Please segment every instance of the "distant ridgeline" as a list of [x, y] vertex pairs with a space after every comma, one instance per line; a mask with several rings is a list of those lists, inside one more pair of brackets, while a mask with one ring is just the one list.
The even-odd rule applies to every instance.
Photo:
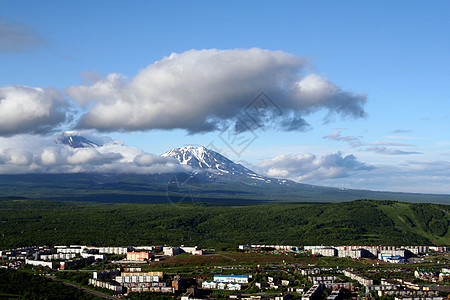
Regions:
[[[244, 176], [243, 174], [249, 169], [232, 167], [230, 173], [210, 173], [180, 174], [167, 173], [159, 174], [113, 174], [103, 173], [45, 174], [20, 174], [0, 175], [0, 197], [23, 197], [39, 199], [84, 201], [124, 203], [167, 203], [167, 194], [170, 182], [177, 178], [181, 185], [189, 190], [184, 191], [190, 193], [189, 188], [194, 188], [196, 193], [196, 200], [203, 202], [316, 202], [327, 203], [363, 199], [390, 200], [421, 203], [429, 203], [446, 204], [450, 203], [450, 195], [403, 193], [385, 192], [362, 190], [342, 189], [297, 183], [289, 180], [282, 180], [265, 177], [249, 172]], [[229, 161], [228, 166], [233, 165]]]
[[0, 249], [6, 249], [29, 245], [82, 244], [98, 246], [151, 245], [173, 244], [196, 245], [203, 248], [212, 247], [217, 249], [236, 248], [241, 244], [328, 245], [450, 245], [449, 223], [450, 219], [450, 205], [408, 203], [391, 201], [362, 200], [331, 204], [258, 204], [234, 206], [191, 204], [174, 204], [102, 203], [20, 199], [0, 199]]

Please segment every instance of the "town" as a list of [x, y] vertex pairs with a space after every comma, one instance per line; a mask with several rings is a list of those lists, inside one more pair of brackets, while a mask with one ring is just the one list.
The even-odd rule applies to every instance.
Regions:
[[96, 247], [76, 245], [68, 246], [36, 246], [1, 251], [1, 268], [14, 269], [30, 268], [42, 276], [62, 281], [66, 280], [75, 274], [82, 274], [83, 282], [77, 283], [88, 289], [94, 289], [112, 297], [123, 297], [135, 293], [166, 293], [183, 300], [194, 299], [271, 299], [277, 300], [294, 299], [310, 300], [315, 299], [362, 299], [388, 297], [395, 299], [424, 299], [437, 300], [446, 298], [450, 292], [450, 262], [449, 247], [423, 246], [330, 246], [240, 245], [233, 253], [185, 246], [150, 246]]

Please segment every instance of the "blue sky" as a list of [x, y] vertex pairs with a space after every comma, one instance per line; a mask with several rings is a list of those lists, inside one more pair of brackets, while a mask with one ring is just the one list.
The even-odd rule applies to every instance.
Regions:
[[[63, 164], [66, 170], [83, 169], [83, 164], [96, 164], [108, 154], [107, 162], [113, 166], [112, 148], [78, 161], [79, 165], [56, 150], [47, 141], [59, 131], [82, 129], [84, 134], [123, 141], [121, 156], [126, 157], [132, 152], [158, 155], [172, 148], [187, 145], [211, 145], [230, 158], [264, 174], [288, 178], [307, 183], [340, 187], [412, 192], [450, 193], [450, 139], [448, 134], [450, 110], [450, 42], [448, 13], [450, 5], [449, 1], [234, 1], [181, 1], [168, 3], [161, 1], [4, 1], [0, 13], [0, 96], [12, 103], [0, 105], [0, 116], [14, 118], [9, 123], [0, 121], [0, 172], [56, 171]], [[244, 133], [257, 137], [244, 150], [234, 151], [224, 142], [222, 130], [234, 122], [262, 90], [285, 112], [274, 126], [270, 120]], [[295, 97], [278, 86], [290, 84], [292, 80], [307, 86], [329, 88], [319, 102], [317, 94]], [[205, 83], [195, 76], [176, 77], [177, 73], [158, 73], [155, 66], [206, 74]], [[157, 99], [165, 105], [157, 116], [146, 111], [149, 99]], [[135, 123], [120, 123], [119, 109], [126, 103], [132, 105], [123, 109], [126, 119], [134, 119]], [[280, 124], [290, 116], [289, 124], [298, 126], [298, 130], [288, 130]], [[219, 63], [228, 59], [241, 63], [242, 69]], [[248, 57], [257, 59], [258, 73], [249, 73], [253, 66]], [[123, 94], [119, 102], [107, 102], [117, 93]], [[44, 163], [44, 152], [54, 155], [50, 162]], [[37, 116], [36, 111], [48, 109], [46, 117]], [[227, 96], [214, 98], [214, 90], [221, 91]], [[217, 123], [205, 131], [210, 120]], [[101, 93], [94, 88], [96, 83], [103, 88]], [[104, 86], [112, 86], [112, 91], [104, 92]], [[23, 103], [25, 111], [13, 103]], [[187, 106], [186, 120], [181, 113]], [[170, 82], [160, 82], [166, 75]], [[318, 101], [308, 107], [305, 102]], [[340, 109], [335, 103], [342, 100]]]

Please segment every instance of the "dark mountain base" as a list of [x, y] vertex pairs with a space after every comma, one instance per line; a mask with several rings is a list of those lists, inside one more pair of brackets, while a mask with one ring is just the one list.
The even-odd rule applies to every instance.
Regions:
[[439, 203], [444, 204], [450, 203], [450, 195], [444, 195], [380, 192], [363, 190], [348, 190], [288, 182], [281, 184], [277, 182], [264, 182], [232, 179], [227, 177], [211, 178], [202, 174], [193, 176], [189, 174], [79, 174], [40, 174], [0, 175], [0, 197], [22, 197], [42, 199], [107, 202], [154, 203], [162, 203], [167, 202], [167, 198], [184, 198], [201, 202], [220, 201], [247, 202], [251, 201], [262, 202], [270, 201], [291, 202], [330, 202], [349, 201], [359, 199], [393, 200], [409, 202]]

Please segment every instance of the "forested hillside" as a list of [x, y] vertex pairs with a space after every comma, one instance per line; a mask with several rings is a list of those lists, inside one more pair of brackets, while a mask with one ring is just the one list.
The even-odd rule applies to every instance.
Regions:
[[450, 245], [449, 225], [450, 217], [450, 205], [419, 204], [390, 201], [380, 201], [362, 200], [330, 204], [265, 204], [241, 206], [220, 206], [160, 204], [113, 204], [20, 199], [2, 199], [0, 203], [0, 245], [1, 249], [31, 245], [79, 244], [98, 245], [145, 245], [172, 244], [197, 245], [201, 247], [235, 247], [240, 244], [278, 244], [301, 245], [327, 244], [334, 245], [368, 244], [381, 245]]

